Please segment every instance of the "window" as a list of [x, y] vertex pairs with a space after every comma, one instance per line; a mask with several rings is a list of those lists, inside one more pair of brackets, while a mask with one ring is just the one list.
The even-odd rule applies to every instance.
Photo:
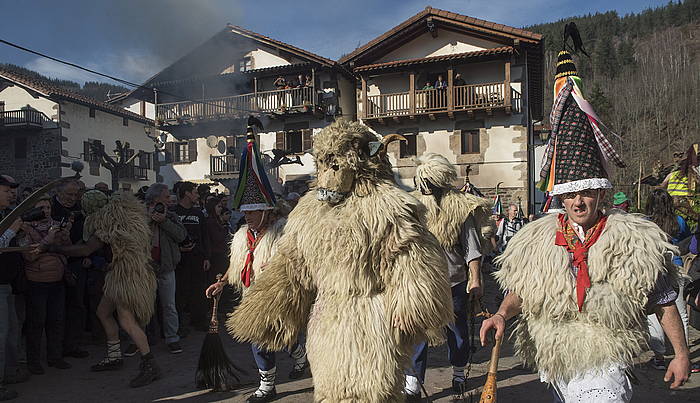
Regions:
[[25, 137], [18, 137], [14, 139], [14, 150], [15, 158], [18, 159], [26, 159], [27, 157], [27, 138]]
[[417, 155], [417, 135], [413, 133], [406, 133], [402, 134], [406, 139], [408, 141], [400, 141], [400, 158], [407, 158], [412, 157]]
[[151, 169], [151, 157], [150, 159], [151, 154], [147, 152], [140, 150], [139, 153], [138, 160], [139, 158], [138, 166], [141, 168], [147, 169]]
[[89, 108], [89, 117], [91, 118], [95, 118], [95, 109], [93, 108]]
[[128, 126], [128, 118], [124, 117], [123, 120], [123, 126]]
[[166, 142], [166, 162], [176, 163], [174, 164], [183, 163], [189, 163], [197, 160], [197, 143], [195, 139], [187, 141], [171, 142]]
[[88, 162], [89, 174], [95, 176], [100, 176], [100, 158], [99, 154], [94, 151], [95, 147], [102, 148], [101, 142], [100, 140], [88, 139], [88, 141], [84, 141], [84, 146], [83, 157], [84, 161]]
[[297, 154], [302, 154], [311, 150], [313, 143], [313, 131], [307, 127], [309, 127], [308, 122], [298, 122], [294, 123], [287, 123], [284, 127], [284, 131], [277, 132], [275, 148]]
[[239, 63], [239, 71], [242, 72], [248, 71], [253, 69], [252, 57], [248, 56], [242, 58]]
[[460, 136], [461, 144], [461, 153], [464, 154], [480, 153], [480, 129], [473, 129], [471, 130], [461, 130]]

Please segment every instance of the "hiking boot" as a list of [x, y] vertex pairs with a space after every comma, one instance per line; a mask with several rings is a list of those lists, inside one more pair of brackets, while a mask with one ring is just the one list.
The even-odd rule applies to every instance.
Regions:
[[175, 354], [182, 353], [183, 350], [179, 342], [175, 342], [167, 344], [167, 347], [170, 353]]
[[32, 374], [37, 375], [43, 375], [45, 372], [43, 368], [39, 362], [28, 362], [27, 367], [28, 371]]
[[129, 345], [124, 351], [122, 354], [127, 357], [131, 357], [135, 355], [139, 350], [137, 346], [134, 344], [129, 344]]
[[64, 357], [68, 357], [80, 359], [85, 358], [89, 356], [89, 352], [76, 348], [76, 349], [62, 353]]
[[0, 387], [0, 401], [12, 400], [18, 397], [18, 393], [16, 391], [12, 390], [2, 387]]
[[649, 365], [655, 369], [660, 370], [665, 370], [666, 368], [665, 362], [664, 358], [653, 357], [649, 362]]
[[30, 378], [31, 374], [26, 368], [20, 367], [14, 373], [5, 375], [4, 382], [6, 384], [16, 384], [26, 382]]
[[270, 402], [276, 399], [276, 388], [273, 387], [270, 391], [264, 392], [259, 389], [250, 396], [246, 401], [246, 403], [261, 403]]
[[62, 359], [58, 359], [60, 360], [51, 361], [47, 362], [49, 367], [54, 367], [58, 369], [68, 369], [72, 368], [72, 365], [64, 360]]
[[153, 358], [145, 358], [143, 356], [139, 368], [139, 372], [137, 376], [130, 382], [130, 387], [135, 388], [145, 386], [160, 378], [161, 377], [161, 373], [160, 369], [155, 362]]
[[94, 365], [90, 368], [92, 372], [99, 372], [117, 370], [123, 368], [123, 359], [109, 359], [105, 358], [99, 363]]

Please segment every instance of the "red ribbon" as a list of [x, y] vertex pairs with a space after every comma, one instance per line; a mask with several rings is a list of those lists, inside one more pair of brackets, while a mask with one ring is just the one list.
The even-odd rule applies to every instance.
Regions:
[[241, 272], [241, 280], [243, 284], [246, 288], [250, 287], [252, 281], [254, 277], [253, 265], [254, 257], [254, 252], [258, 242], [262, 237], [263, 233], [261, 231], [258, 235], [257, 238], [249, 228], [246, 233], [247, 239], [247, 246], [248, 250], [245, 261], [244, 266]]
[[585, 299], [586, 291], [591, 285], [587, 261], [589, 248], [598, 240], [604, 228], [607, 221], [607, 216], [602, 216], [596, 225], [592, 234], [582, 242], [575, 242], [571, 237], [568, 239], [564, 232], [569, 224], [564, 214], [560, 214], [558, 218], [560, 224], [555, 237], [555, 245], [560, 246], [564, 246], [569, 253], [573, 254], [573, 265], [578, 269], [576, 281], [577, 302], [580, 313], [582, 311], [582, 307]]

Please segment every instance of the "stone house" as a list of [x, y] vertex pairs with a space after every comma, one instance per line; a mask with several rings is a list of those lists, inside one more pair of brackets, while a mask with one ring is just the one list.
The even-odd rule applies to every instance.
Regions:
[[504, 205], [521, 200], [524, 210], [534, 211], [536, 171], [533, 158], [535, 139], [532, 122], [541, 120], [543, 111], [543, 37], [539, 34], [438, 9], [428, 7], [417, 14], [341, 58], [339, 62], [356, 75], [359, 82], [356, 98], [358, 118], [382, 135], [397, 133], [406, 137], [407, 142], [396, 142], [389, 147], [389, 154], [395, 168], [397, 181], [408, 188], [413, 186], [415, 158], [426, 152], [440, 153], [457, 166], [459, 179], [454, 185], [461, 188], [470, 168], [469, 181], [490, 197], [499, 186]]
[[[355, 119], [355, 80], [351, 73], [336, 62], [296, 47], [237, 26], [227, 25], [223, 30], [145, 82], [140, 89], [110, 100], [114, 104], [156, 120], [162, 139], [160, 179], [168, 185], [180, 180], [218, 184], [219, 188], [235, 186], [238, 175], [241, 149], [245, 144], [246, 121], [250, 114], [258, 116], [265, 128], [258, 136], [259, 147], [268, 163], [268, 174], [277, 192], [304, 191], [315, 170], [313, 158], [309, 152], [313, 144], [313, 134], [340, 116]], [[277, 165], [284, 156], [289, 164]]]
[[85, 168], [81, 174], [87, 187], [92, 187], [99, 182], [112, 183], [111, 172], [101, 165], [90, 143], [102, 144], [110, 156], [117, 140], [130, 146], [125, 151], [128, 156], [136, 155], [129, 166], [119, 172], [119, 188], [134, 189], [153, 183], [156, 179], [152, 161], [153, 141], [147, 137], [145, 128], [153, 127], [154, 121], [134, 113], [66, 90], [46, 81], [5, 70], [0, 70], [0, 173], [11, 175], [24, 186], [37, 187], [59, 177], [74, 174], [70, 167], [72, 161], [81, 160], [85, 162]]

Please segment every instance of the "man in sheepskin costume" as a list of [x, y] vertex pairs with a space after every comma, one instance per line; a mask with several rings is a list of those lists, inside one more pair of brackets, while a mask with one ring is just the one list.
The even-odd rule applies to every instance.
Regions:
[[[417, 190], [412, 194], [426, 206], [425, 220], [428, 229], [435, 237], [446, 254], [448, 267], [448, 279], [450, 283], [455, 319], [447, 328], [448, 351], [449, 359], [453, 369], [452, 386], [454, 395], [461, 396], [465, 393], [465, 377], [464, 370], [469, 360], [470, 351], [469, 334], [468, 299], [476, 300], [483, 295], [480, 266], [483, 248], [489, 245], [488, 241], [494, 232], [494, 224], [490, 218], [490, 202], [483, 198], [460, 192], [452, 186], [457, 177], [456, 169], [444, 156], [434, 153], [426, 153], [417, 159], [417, 167], [414, 181]], [[420, 384], [424, 382], [427, 365], [428, 346], [426, 342], [422, 342], [417, 346], [413, 357], [412, 368], [407, 372], [405, 389], [408, 401], [420, 401]]]
[[632, 394], [630, 369], [634, 358], [646, 350], [647, 330], [645, 312], [656, 312], [676, 354], [669, 366], [664, 380], [673, 380], [672, 389], [687, 381], [689, 369], [688, 350], [680, 317], [675, 304], [676, 292], [673, 288], [674, 275], [669, 252], [674, 249], [661, 229], [644, 217], [613, 210], [607, 215], [601, 207], [606, 190], [612, 187], [607, 175], [606, 162], [620, 159], [600, 131], [600, 124], [590, 105], [583, 97], [574, 64], [568, 52], [561, 51], [557, 65], [556, 96], [550, 119], [552, 130], [542, 174], [543, 183], [550, 192], [562, 200], [565, 212], [552, 214], [524, 226], [510, 241], [505, 251], [496, 261], [501, 266], [495, 277], [507, 294], [497, 313], [482, 324], [481, 341], [485, 344], [487, 331], [496, 328], [496, 338], [502, 337], [506, 320], [520, 314], [515, 332], [517, 352], [528, 366], [538, 370], [543, 381], [551, 384], [559, 402], [629, 402]]
[[315, 401], [328, 403], [341, 402], [385, 403], [403, 401], [404, 372], [415, 345], [422, 340], [439, 340], [443, 328], [454, 319], [444, 254], [437, 241], [420, 221], [425, 206], [396, 186], [385, 146], [394, 137], [384, 138], [382, 142], [361, 123], [339, 120], [324, 129], [314, 137], [314, 153], [317, 170], [316, 189], [304, 195], [290, 215], [276, 252], [227, 324], [232, 334], [240, 340], [253, 342], [272, 350], [278, 350], [294, 344], [298, 333], [308, 325], [306, 346], [314, 382]]
[[[50, 245], [41, 247], [68, 256], [89, 256], [95, 253], [103, 253], [109, 263], [103, 289], [104, 293], [97, 309], [97, 315], [103, 326], [107, 339], [107, 355], [101, 362], [90, 368], [96, 372], [119, 369], [123, 366], [123, 362], [119, 338], [119, 325], [128, 334], [141, 353], [140, 373], [129, 383], [133, 387], [140, 387], [149, 384], [161, 376], [160, 370], [155, 362], [145, 334], [142, 329], [149, 321], [153, 313], [156, 294], [156, 278], [150, 264], [151, 256], [151, 232], [145, 206], [130, 193], [117, 193], [110, 198], [99, 190], [86, 191], [81, 200], [81, 205], [86, 218], [84, 226], [84, 243], [65, 246]], [[119, 320], [118, 324], [113, 315], [116, 311]]]
[[[221, 280], [209, 287], [206, 293], [208, 298], [219, 293], [225, 284], [229, 284], [242, 290], [244, 300], [259, 281], [267, 275], [266, 266], [277, 248], [278, 242], [283, 232], [286, 221], [281, 215], [276, 206], [276, 200], [263, 166], [255, 140], [253, 128], [249, 126], [248, 131], [247, 147], [242, 151], [241, 168], [237, 190], [234, 197], [234, 207], [244, 213], [246, 223], [235, 233], [230, 246], [230, 263], [229, 268]], [[267, 402], [276, 399], [275, 381], [276, 377], [276, 351], [253, 343], [252, 348], [253, 355], [259, 370], [260, 380], [259, 388], [248, 398], [247, 402]], [[292, 380], [302, 377], [308, 368], [305, 349], [301, 344], [295, 343], [289, 350], [294, 362], [293, 371], [288, 375]]]

